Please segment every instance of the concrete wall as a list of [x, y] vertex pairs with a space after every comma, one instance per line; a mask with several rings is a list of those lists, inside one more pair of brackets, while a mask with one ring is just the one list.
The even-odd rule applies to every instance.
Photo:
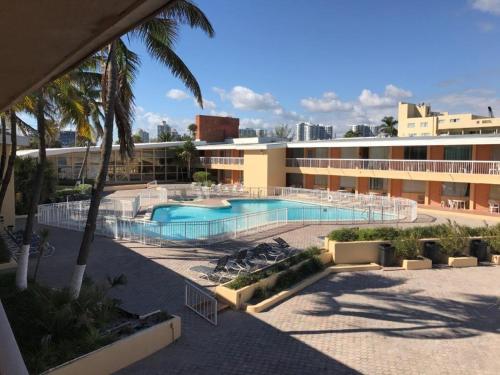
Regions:
[[285, 148], [277, 148], [279, 149], [257, 150], [245, 150], [244, 159], [244, 165], [243, 172], [245, 186], [252, 187], [285, 186], [286, 182], [285, 162], [286, 150]]

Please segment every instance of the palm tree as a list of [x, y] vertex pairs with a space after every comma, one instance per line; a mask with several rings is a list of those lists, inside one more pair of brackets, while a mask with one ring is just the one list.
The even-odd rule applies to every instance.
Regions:
[[356, 131], [354, 131], [350, 129], [351, 130], [349, 130], [344, 134], [344, 138], [347, 138], [360, 137], [360, 133]]
[[191, 139], [187, 139], [179, 150], [178, 157], [182, 162], [184, 164], [187, 166], [187, 176], [189, 180], [191, 177], [191, 164], [195, 156], [197, 151], [195, 146]]
[[284, 125], [279, 125], [275, 128], [273, 133], [277, 138], [284, 139], [288, 140], [289, 139], [292, 137], [293, 131], [287, 124], [282, 124]]
[[161, 132], [158, 136], [158, 141], [161, 142], [169, 142], [173, 141], [173, 137], [171, 132]]
[[378, 127], [379, 131], [380, 132], [385, 134], [391, 137], [393, 137], [397, 136], [398, 132], [397, 127], [398, 121], [396, 120], [391, 116], [387, 116], [382, 119], [382, 124]]
[[[6, 194], [12, 175], [14, 168], [14, 164], [16, 156], [17, 140], [17, 117], [14, 109], [9, 109], [6, 113], [10, 119], [10, 125], [11, 147], [9, 156], [6, 168], [4, 173], [3, 168], [0, 177], [2, 181], [0, 191], [0, 212], [1, 212]], [[6, 147], [6, 143], [5, 142], [2, 146], [4, 150]], [[4, 128], [2, 123], [2, 133], [6, 128]], [[4, 141], [2, 138], [2, 143]]]
[[188, 130], [190, 133], [192, 138], [194, 139], [196, 138], [196, 134], [197, 128], [196, 124], [193, 123], [188, 126]]
[[77, 93], [73, 88], [77, 78], [74, 74], [69, 73], [49, 83], [41, 88], [33, 95], [25, 97], [21, 106], [23, 110], [35, 116], [37, 123], [39, 143], [39, 150], [37, 162], [37, 167], [33, 183], [34, 187], [29, 202], [29, 207], [23, 235], [21, 251], [18, 257], [18, 265], [16, 273], [16, 287], [21, 290], [27, 289], [27, 277], [29, 253], [33, 232], [34, 221], [41, 194], [47, 161], [46, 156], [46, 132], [47, 128], [56, 124], [55, 114], [59, 113], [62, 119], [66, 119], [73, 118], [76, 124], [84, 121], [85, 114]]
[[[81, 243], [77, 260], [70, 284], [69, 289], [73, 298], [78, 298], [96, 226], [99, 206], [107, 174], [112, 148], [113, 126], [116, 122], [120, 147], [120, 153], [123, 159], [133, 156], [133, 144], [131, 130], [131, 126], [133, 118], [134, 98], [132, 86], [140, 61], [138, 56], [128, 48], [124, 39], [120, 38], [114, 40], [100, 53], [103, 63], [102, 98], [104, 113], [104, 132], [101, 147], [101, 162], [96, 180], [93, 189], [86, 224]], [[202, 11], [189, 0], [170, 0], [156, 16], [147, 20], [126, 34], [128, 38], [137, 40], [145, 45], [147, 51], [151, 56], [169, 69], [174, 76], [180, 78], [188, 89], [192, 92], [198, 103], [202, 108], [202, 94], [197, 80], [173, 49], [181, 25], [186, 24], [193, 28], [199, 28], [211, 37], [214, 33], [212, 26]]]

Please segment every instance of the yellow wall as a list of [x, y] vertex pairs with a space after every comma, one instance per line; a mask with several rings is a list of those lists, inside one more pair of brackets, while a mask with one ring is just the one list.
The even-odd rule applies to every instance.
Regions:
[[[1, 216], [3, 217], [4, 222], [4, 226], [15, 225], [15, 200], [14, 177], [14, 173], [13, 173], [9, 184], [3, 204], [1, 212]], [[7, 159], [8, 161], [8, 156], [10, 152], [10, 145], [7, 145]]]
[[282, 148], [278, 149], [258, 150], [245, 150], [244, 159], [244, 182], [245, 186], [252, 187], [285, 186], [286, 180], [285, 170], [286, 150], [287, 149]]

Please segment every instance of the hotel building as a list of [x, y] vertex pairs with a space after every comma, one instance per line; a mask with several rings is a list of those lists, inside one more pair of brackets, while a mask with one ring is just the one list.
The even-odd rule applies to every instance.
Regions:
[[[500, 201], [500, 134], [472, 134], [441, 136], [406, 136], [387, 138], [349, 138], [317, 141], [287, 142], [270, 138], [238, 138], [239, 119], [210, 116], [197, 116], [196, 121], [199, 139], [195, 142], [200, 157], [196, 167], [211, 172], [214, 180], [223, 183], [233, 183], [240, 182], [249, 187], [290, 186], [321, 189], [340, 190], [410, 198], [424, 205], [438, 207], [451, 201], [459, 202], [460, 207], [470, 210], [489, 211], [491, 201]], [[176, 160], [176, 150], [183, 142], [136, 144], [136, 157], [125, 164], [120, 161], [117, 148], [113, 153], [109, 176], [109, 183], [147, 182], [153, 180], [172, 182], [182, 178], [183, 173]], [[56, 165], [61, 178], [75, 178], [83, 160], [84, 148], [49, 149], [47, 153], [49, 159]], [[86, 175], [90, 178], [96, 176], [99, 159], [98, 147], [93, 147]], [[36, 150], [19, 151], [20, 156], [36, 156]], [[426, 113], [422, 118], [433, 117]]]

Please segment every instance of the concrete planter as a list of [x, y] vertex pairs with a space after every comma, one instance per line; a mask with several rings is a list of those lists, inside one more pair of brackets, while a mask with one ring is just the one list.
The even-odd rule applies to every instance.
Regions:
[[500, 265], [500, 254], [491, 254], [491, 262], [495, 264]]
[[306, 279], [298, 283], [289, 289], [280, 292], [254, 305], [247, 305], [246, 311], [250, 313], [259, 313], [277, 304], [283, 300], [297, 293], [303, 289], [311, 285], [331, 273], [348, 272], [353, 272], [377, 270], [382, 268], [377, 264], [372, 263], [367, 265], [337, 265], [331, 266], [319, 273], [312, 275]]
[[111, 374], [154, 353], [170, 344], [176, 340], [181, 336], [181, 321], [180, 317], [174, 316], [172, 318], [149, 328], [140, 331], [132, 335], [115, 342], [44, 372], [43, 374], [59, 375]]
[[457, 268], [468, 267], [473, 267], [477, 266], [477, 258], [475, 257], [449, 257], [448, 260], [448, 265], [451, 267]]
[[406, 270], [414, 270], [431, 269], [432, 267], [432, 261], [429, 259], [424, 257], [421, 259], [410, 259], [412, 260], [405, 259], [403, 260], [402, 267]]
[[388, 241], [363, 241], [341, 242], [330, 240], [326, 236], [325, 241], [325, 247], [332, 255], [333, 262], [336, 264], [356, 264], [379, 263], [379, 253], [378, 246], [384, 243], [388, 243]]
[[[217, 286], [215, 290], [216, 295], [221, 298], [234, 308], [241, 309], [252, 297], [256, 289], [261, 288], [268, 288], [274, 286], [279, 276], [288, 270], [285, 270], [274, 274], [255, 283], [236, 290], [234, 289], [230, 289], [227, 285], [232, 281]], [[331, 253], [325, 252], [315, 256], [324, 264], [332, 263]], [[288, 269], [294, 270], [300, 267], [306, 260], [297, 264]]]
[[7, 263], [0, 263], [0, 274], [15, 272], [17, 268], [17, 262], [13, 259], [12, 259]]

